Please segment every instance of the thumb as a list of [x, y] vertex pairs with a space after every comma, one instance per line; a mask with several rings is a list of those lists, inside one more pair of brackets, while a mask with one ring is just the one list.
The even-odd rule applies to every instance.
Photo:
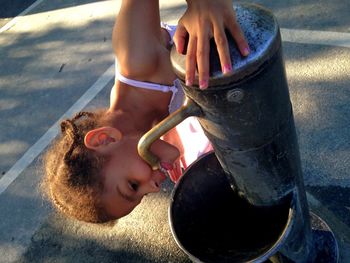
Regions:
[[176, 31], [174, 35], [173, 40], [175, 44], [177, 52], [181, 54], [185, 54], [185, 50], [186, 48], [185, 46], [187, 41], [186, 41], [188, 37], [188, 33], [185, 27], [184, 26], [179, 24], [176, 29]]

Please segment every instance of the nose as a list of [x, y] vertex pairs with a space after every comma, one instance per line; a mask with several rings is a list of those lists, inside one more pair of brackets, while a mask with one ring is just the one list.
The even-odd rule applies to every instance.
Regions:
[[146, 193], [155, 193], [160, 191], [161, 182], [159, 182], [156, 178], [152, 178], [147, 184], [146, 183], [144, 189]]
[[[142, 161], [133, 166], [133, 172], [129, 179], [137, 184], [138, 188], [138, 193], [142, 196], [149, 193], [154, 193], [160, 191], [161, 184], [165, 179], [164, 175], [158, 170], [152, 171], [151, 167], [137, 154], [138, 158]], [[179, 158], [180, 154], [179, 150], [174, 146], [164, 141], [159, 139], [152, 144], [150, 148], [153, 154], [157, 156], [161, 162], [166, 162], [172, 164]]]
[[149, 193], [156, 193], [160, 191], [161, 184], [163, 180], [162, 178], [161, 180], [161, 176], [159, 171], [152, 171], [152, 174], [149, 178], [148, 176], [148, 180], [143, 180], [139, 182], [139, 189], [138, 191], [141, 196], [143, 196]]

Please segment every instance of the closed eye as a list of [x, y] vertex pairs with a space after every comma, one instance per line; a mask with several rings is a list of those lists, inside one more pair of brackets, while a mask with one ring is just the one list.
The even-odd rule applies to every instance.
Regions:
[[138, 188], [139, 188], [139, 184], [136, 182], [129, 182], [129, 185], [131, 189], [135, 192], [137, 192]]
[[138, 199], [135, 199], [135, 197], [131, 196], [128, 194], [123, 193], [119, 188], [120, 187], [116, 187], [116, 189], [119, 195], [126, 200], [130, 202], [134, 202]]

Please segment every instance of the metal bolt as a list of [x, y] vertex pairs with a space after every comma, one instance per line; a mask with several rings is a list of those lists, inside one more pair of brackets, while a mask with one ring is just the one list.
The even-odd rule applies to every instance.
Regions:
[[227, 93], [227, 97], [228, 101], [233, 102], [239, 102], [243, 99], [244, 95], [244, 94], [243, 90], [239, 89], [236, 89], [232, 90]]

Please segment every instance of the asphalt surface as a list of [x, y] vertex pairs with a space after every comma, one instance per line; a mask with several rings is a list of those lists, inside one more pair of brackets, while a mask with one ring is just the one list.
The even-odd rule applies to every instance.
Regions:
[[1, 7], [0, 18], [12, 18], [16, 16], [23, 11], [35, 1], [31, 0], [2, 0], [1, 3]]
[[[167, 182], [160, 193], [147, 196], [130, 215], [120, 220], [113, 226], [99, 226], [81, 223], [56, 214], [37, 190], [41, 175], [40, 160], [43, 151], [57, 132], [56, 121], [82, 108], [106, 107], [113, 82], [113, 55], [111, 45], [111, 31], [119, 6], [119, 1], [74, 1], [46, 0], [38, 2], [32, 10], [20, 17], [6, 30], [0, 33], [0, 238], [0, 262], [191, 262], [177, 246], [171, 234], [168, 219], [169, 196], [173, 187], [172, 182]], [[350, 144], [349, 140], [350, 98], [350, 7], [346, 1], [309, 0], [301, 2], [296, 0], [283, 1], [261, 0], [252, 2], [260, 4], [272, 10], [276, 16], [282, 29], [283, 46], [286, 68], [298, 135], [304, 176], [310, 207], [328, 223], [337, 237], [342, 263], [350, 263]], [[1, 1], [0, 16], [0, 28], [28, 7], [33, 1]], [[175, 23], [185, 9], [185, 2], [178, 0], [163, 0], [161, 4], [161, 16], [164, 21]], [[311, 43], [301, 38], [302, 30], [307, 30], [307, 39], [314, 39]]]

